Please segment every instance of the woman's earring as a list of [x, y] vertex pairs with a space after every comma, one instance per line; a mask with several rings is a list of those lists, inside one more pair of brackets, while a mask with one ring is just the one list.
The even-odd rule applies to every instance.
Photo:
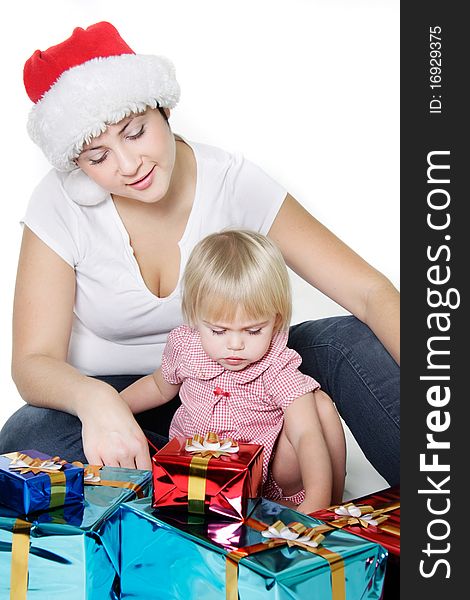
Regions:
[[104, 201], [109, 196], [109, 192], [97, 184], [79, 168], [77, 168], [69, 173], [64, 180], [64, 188], [68, 196], [76, 203], [83, 206], [91, 206], [96, 205]]

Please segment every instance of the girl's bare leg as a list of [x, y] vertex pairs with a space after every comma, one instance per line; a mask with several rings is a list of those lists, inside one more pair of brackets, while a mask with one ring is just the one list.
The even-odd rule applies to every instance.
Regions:
[[307, 512], [328, 506], [332, 503], [341, 503], [344, 489], [346, 449], [343, 429], [336, 408], [327, 394], [320, 391], [313, 394], [308, 394], [296, 400], [286, 412], [284, 425], [277, 442], [271, 467], [273, 477], [283, 491], [284, 495], [290, 496], [305, 488], [306, 499], [298, 509]]
[[330, 397], [325, 393], [320, 390], [313, 393], [316, 401], [317, 411], [319, 416], [324, 438], [329, 452], [333, 474], [332, 499], [332, 503], [337, 504], [342, 502], [343, 498], [346, 470], [346, 444], [344, 432], [338, 413], [334, 404]]
[[306, 513], [331, 505], [331, 495], [333, 482], [331, 462], [328, 449], [324, 439], [313, 393], [311, 392], [296, 399], [287, 409], [284, 416], [284, 426], [279, 436], [271, 467], [272, 475], [276, 482], [282, 489], [285, 496], [290, 496], [305, 488], [305, 500], [299, 505], [298, 510]]
[[271, 465], [271, 469], [272, 475], [277, 484], [281, 487], [285, 496], [291, 496], [303, 489], [303, 484], [300, 466], [296, 453], [285, 432], [285, 427], [280, 432], [274, 452], [274, 456]]

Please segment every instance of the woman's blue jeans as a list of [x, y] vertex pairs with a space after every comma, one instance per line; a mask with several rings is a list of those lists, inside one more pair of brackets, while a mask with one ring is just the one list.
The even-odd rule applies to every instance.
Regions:
[[[393, 486], [399, 483], [400, 418], [399, 413], [399, 367], [369, 328], [353, 316], [341, 316], [305, 322], [291, 327], [288, 345], [302, 356], [301, 370], [319, 381], [323, 390], [332, 397], [342, 417], [347, 424], [367, 458], [382, 476]], [[81, 436], [81, 423], [77, 417], [58, 411], [25, 405], [12, 415], [0, 432], [0, 453], [18, 450], [35, 449], [70, 460], [86, 460], [83, 451]], [[150, 440], [160, 448], [168, 433], [169, 422], [180, 401], [176, 399], [166, 405], [135, 416]], [[121, 391], [142, 375], [98, 377]]]

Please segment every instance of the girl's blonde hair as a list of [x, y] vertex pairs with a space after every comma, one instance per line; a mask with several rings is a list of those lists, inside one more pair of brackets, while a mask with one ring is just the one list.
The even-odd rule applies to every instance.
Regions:
[[292, 303], [289, 275], [282, 255], [278, 247], [264, 235], [250, 230], [226, 230], [207, 236], [194, 247], [185, 269], [183, 281], [182, 311], [190, 326], [203, 318], [213, 322], [233, 321], [239, 309], [248, 319], [259, 320], [276, 315], [276, 331], [288, 329], [291, 317]]

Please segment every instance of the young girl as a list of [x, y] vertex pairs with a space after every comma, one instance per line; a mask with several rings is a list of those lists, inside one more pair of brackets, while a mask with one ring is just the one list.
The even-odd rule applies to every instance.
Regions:
[[214, 431], [242, 442], [260, 443], [264, 445], [263, 496], [297, 506], [299, 510], [308, 513], [342, 499], [345, 474], [345, 440], [339, 417], [331, 400], [320, 388], [316, 381], [298, 370], [302, 358], [294, 351], [286, 347], [291, 311], [291, 294], [287, 269], [280, 250], [265, 235], [245, 230], [229, 230], [207, 236], [194, 247], [184, 272], [182, 305], [187, 324], [171, 331], [163, 355], [162, 366], [153, 373], [139, 380], [121, 393], [134, 413], [166, 403], [179, 393], [182, 404], [175, 414], [170, 427], [170, 436], [188, 436]]

